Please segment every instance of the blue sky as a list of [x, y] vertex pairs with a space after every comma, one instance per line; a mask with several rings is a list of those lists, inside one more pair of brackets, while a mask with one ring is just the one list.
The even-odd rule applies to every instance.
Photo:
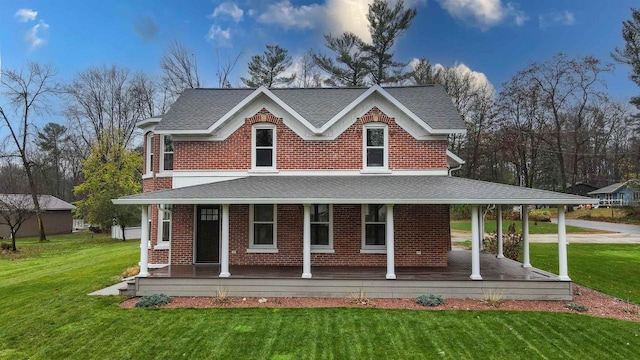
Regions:
[[[367, 37], [366, 18], [367, 0], [188, 1], [154, 0], [103, 1], [83, 0], [52, 1], [48, 0], [21, 1], [15, 0], [0, 0], [0, 44], [3, 68], [16, 68], [30, 60], [51, 64], [59, 69], [59, 81], [69, 80], [77, 72], [93, 65], [113, 63], [160, 76], [159, 60], [164, 49], [174, 40], [182, 41], [196, 54], [204, 86], [215, 87], [216, 52], [224, 59], [243, 53], [232, 75], [232, 85], [240, 86], [239, 76], [246, 76], [246, 64], [251, 56], [263, 52], [265, 44], [277, 44], [287, 49], [293, 57], [310, 48], [323, 51], [322, 34], [329, 32], [336, 34], [348, 30]], [[593, 55], [608, 62], [613, 62], [609, 54], [617, 46], [622, 46], [621, 22], [631, 17], [630, 7], [640, 5], [637, 0], [617, 0], [613, 1], [577, 0], [405, 0], [406, 4], [417, 7], [418, 14], [409, 30], [399, 41], [394, 49], [397, 60], [408, 61], [419, 56], [444, 65], [465, 64], [473, 71], [484, 74], [497, 89], [516, 72], [534, 61], [544, 61], [560, 51], [573, 55]], [[615, 97], [626, 98], [639, 94], [640, 90], [627, 77], [629, 68], [618, 64], [615, 71], [606, 77], [610, 93]]]

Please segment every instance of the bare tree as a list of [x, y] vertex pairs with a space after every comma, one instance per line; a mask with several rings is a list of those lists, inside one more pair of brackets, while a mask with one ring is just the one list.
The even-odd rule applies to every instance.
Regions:
[[12, 243], [12, 251], [17, 251], [16, 242], [16, 235], [19, 230], [26, 221], [33, 217], [35, 213], [34, 210], [33, 202], [28, 195], [22, 194], [12, 194], [2, 193], [0, 196], [0, 225], [8, 226]]
[[313, 50], [311, 49], [304, 52], [297, 58], [297, 62], [296, 66], [298, 70], [296, 76], [296, 85], [303, 88], [322, 87], [323, 80], [316, 63], [313, 58]]
[[51, 66], [31, 62], [27, 66], [17, 70], [3, 70], [0, 82], [3, 89], [2, 93], [9, 100], [9, 110], [0, 105], [0, 115], [9, 131], [9, 135], [15, 148], [13, 153], [15, 157], [19, 158], [26, 173], [40, 234], [40, 241], [46, 241], [38, 195], [36, 179], [33, 169], [34, 163], [29, 155], [30, 138], [34, 130], [33, 117], [47, 112], [50, 108], [48, 98], [58, 92], [58, 88], [53, 79], [57, 71]]
[[160, 64], [163, 72], [163, 83], [173, 98], [177, 97], [185, 88], [197, 88], [201, 86], [198, 70], [197, 62], [194, 54], [182, 43], [176, 40], [166, 48], [162, 56]]
[[223, 64], [220, 58], [219, 50], [216, 48], [216, 56], [217, 64], [216, 75], [218, 82], [218, 88], [231, 88], [232, 86], [229, 80], [230, 73], [232, 72], [241, 56], [243, 55], [243, 51], [240, 51], [232, 60], [229, 56]]
[[419, 58], [415, 64], [411, 73], [410, 79], [413, 84], [418, 85], [425, 85], [434, 84], [438, 82], [438, 73], [433, 67], [428, 60], [424, 58]]

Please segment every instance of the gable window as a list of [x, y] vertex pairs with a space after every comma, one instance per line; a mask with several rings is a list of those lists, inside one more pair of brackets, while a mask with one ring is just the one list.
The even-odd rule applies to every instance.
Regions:
[[154, 138], [154, 134], [152, 133], [148, 133], [146, 137], [146, 173], [148, 174], [153, 172], [153, 158]]
[[386, 250], [386, 206], [382, 204], [368, 204], [362, 206], [362, 218], [363, 222], [362, 237], [362, 249], [367, 250], [382, 251]]
[[250, 221], [250, 226], [249, 235], [250, 239], [249, 250], [255, 250], [259, 251], [268, 250], [277, 250], [277, 240], [276, 236], [277, 232], [276, 219], [277, 206], [274, 204], [256, 204], [254, 205], [250, 205], [249, 211]]
[[173, 170], [173, 166], [174, 150], [173, 140], [172, 136], [168, 135], [162, 136], [163, 140], [162, 153], [162, 171], [169, 171]]
[[276, 128], [274, 124], [258, 124], [253, 127], [252, 142], [252, 164], [254, 169], [267, 169], [272, 170], [276, 168], [276, 136], [275, 138]]
[[386, 124], [376, 123], [372, 124], [368, 124], [363, 127], [363, 161], [365, 169], [388, 169], [388, 133]]
[[311, 217], [310, 221], [311, 229], [311, 250], [329, 250], [333, 249], [332, 226], [333, 214], [333, 207], [329, 204], [312, 204], [310, 207], [310, 213]]

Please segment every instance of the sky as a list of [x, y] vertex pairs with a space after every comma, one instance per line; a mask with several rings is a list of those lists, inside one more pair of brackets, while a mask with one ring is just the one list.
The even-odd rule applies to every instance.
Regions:
[[[240, 54], [240, 58], [231, 76], [233, 86], [241, 86], [240, 77], [247, 76], [247, 63], [252, 55], [262, 53], [266, 45], [276, 44], [287, 49], [294, 58], [310, 48], [324, 53], [323, 33], [336, 35], [349, 30], [368, 40], [366, 13], [369, 0], [281, 0], [269, 1], [247, 0], [228, 1], [128, 0], [109, 1], [79, 0], [52, 1], [48, 0], [0, 0], [0, 46], [1, 66], [5, 69], [17, 69], [32, 60], [53, 65], [58, 69], [58, 81], [69, 81], [77, 73], [91, 66], [115, 64], [160, 77], [160, 59], [164, 49], [177, 39], [195, 53], [204, 87], [217, 87], [216, 68], [219, 59], [224, 63]], [[499, 91], [500, 85], [532, 62], [542, 62], [561, 52], [574, 56], [592, 55], [606, 62], [613, 62], [610, 53], [617, 47], [623, 46], [621, 34], [622, 21], [631, 18], [631, 6], [640, 7], [639, 0], [405, 0], [405, 5], [417, 8], [417, 15], [410, 27], [393, 48], [396, 60], [406, 62], [423, 56], [433, 64], [466, 66], [480, 77], [485, 77]], [[609, 93], [617, 98], [625, 99], [640, 94], [640, 89], [628, 79], [629, 67], [617, 64], [615, 70], [605, 77]]]

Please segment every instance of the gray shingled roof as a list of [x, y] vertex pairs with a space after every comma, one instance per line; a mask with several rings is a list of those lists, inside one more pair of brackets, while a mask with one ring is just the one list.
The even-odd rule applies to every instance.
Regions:
[[[75, 206], [53, 196], [49, 195], [41, 195], [38, 197], [40, 208], [45, 211], [70, 210], [74, 209]], [[10, 206], [18, 206], [26, 208], [33, 208], [33, 204], [32, 195], [28, 194], [0, 194], [0, 209], [3, 205], [1, 203], [5, 203]]]
[[339, 204], [385, 203], [450, 204], [583, 204], [598, 202], [594, 199], [561, 193], [447, 176], [412, 176], [368, 175], [366, 176], [253, 176], [213, 183], [146, 193], [118, 198], [113, 203], [125, 204], [171, 203], [175, 204], [214, 203], [244, 204], [251, 203], [319, 203], [323, 202]]
[[[186, 89], [162, 118], [156, 129], [161, 131], [184, 130], [205, 130], [225, 115], [235, 106], [252, 93], [255, 89]], [[269, 90], [277, 97], [297, 112], [316, 128], [320, 128], [347, 106], [368, 90], [368, 88], [275, 88]], [[435, 85], [431, 86], [396, 87], [384, 88], [388, 93], [416, 115], [425, 123], [435, 129], [443, 129], [464, 130], [465, 126], [460, 116], [442, 86]]]
[[624, 186], [625, 186], [626, 182], [620, 182], [622, 183], [617, 183], [609, 185], [605, 187], [589, 192], [588, 194], [592, 195], [599, 194], [605, 194], [614, 193]]

